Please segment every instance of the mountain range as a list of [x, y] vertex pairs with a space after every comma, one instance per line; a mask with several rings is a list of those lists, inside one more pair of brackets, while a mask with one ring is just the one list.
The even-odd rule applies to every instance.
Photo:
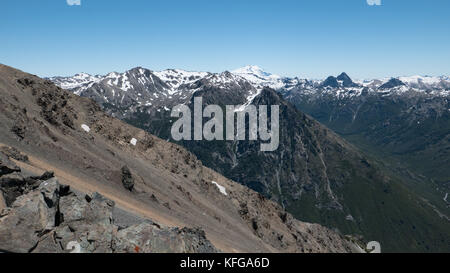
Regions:
[[87, 74], [79, 74], [72, 77], [55, 77], [50, 79], [58, 85], [82, 96], [92, 98], [106, 109], [109, 113], [122, 119], [131, 121], [137, 116], [147, 116], [153, 121], [145, 125], [153, 132], [165, 138], [170, 138], [160, 128], [158, 120], [164, 120], [164, 113], [169, 111], [174, 105], [187, 103], [194, 93], [200, 90], [200, 85], [207, 85], [224, 89], [238, 89], [236, 103], [249, 104], [266, 86], [274, 89], [299, 110], [311, 116], [366, 152], [398, 162], [419, 175], [427, 177], [440, 188], [441, 195], [445, 195], [449, 188], [450, 170], [441, 166], [449, 166], [449, 152], [450, 78], [446, 76], [435, 77], [427, 76], [417, 76], [353, 81], [345, 72], [336, 77], [331, 76], [322, 81], [296, 78], [283, 77], [266, 72], [257, 66], [248, 66], [233, 71], [215, 74], [206, 72], [189, 72], [182, 70], [168, 70], [156, 72], [141, 68], [136, 68], [124, 73], [111, 73], [105, 76], [91, 76]]
[[363, 250], [354, 242], [363, 242], [322, 226], [298, 221], [278, 204], [204, 166], [197, 157], [180, 146], [166, 141], [108, 115], [93, 101], [73, 94], [56, 86], [51, 82], [0, 64], [0, 184], [0, 252], [68, 252], [66, 245], [77, 243], [81, 252], [304, 252], [355, 252]]
[[[80, 96], [94, 99], [108, 114], [171, 142], [170, 129], [173, 119], [169, 116], [173, 106], [183, 104], [193, 107], [193, 97], [202, 96], [204, 104], [231, 105], [263, 105], [280, 105], [280, 148], [272, 153], [260, 153], [258, 141], [217, 141], [205, 142], [183, 141], [178, 143], [193, 153], [207, 166], [228, 178], [247, 186], [279, 204], [298, 219], [319, 223], [347, 234], [361, 235], [365, 240], [379, 240], [387, 251], [436, 251], [449, 249], [449, 229], [448, 206], [443, 197], [448, 189], [448, 167], [448, 153], [449, 77], [405, 77], [354, 82], [345, 72], [336, 77], [331, 76], [323, 81], [283, 77], [266, 72], [255, 66], [249, 66], [230, 72], [216, 73], [183, 71], [174, 69], [156, 72], [140, 67], [121, 73], [112, 72], [105, 76], [82, 74], [71, 77], [55, 77], [48, 79]], [[417, 161], [425, 161], [420, 168], [415, 168]], [[386, 153], [390, 160], [384, 159]]]

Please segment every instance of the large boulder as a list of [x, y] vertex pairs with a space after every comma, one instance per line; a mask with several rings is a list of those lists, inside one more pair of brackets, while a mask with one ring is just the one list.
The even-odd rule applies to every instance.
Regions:
[[0, 177], [0, 191], [2, 191], [6, 206], [11, 206], [18, 197], [28, 193], [33, 190], [39, 187], [42, 181], [43, 180], [36, 179], [32, 177], [25, 177], [20, 173], [9, 173], [11, 174], [4, 175]]
[[36, 247], [42, 236], [51, 231], [55, 226], [56, 215], [58, 204], [58, 196], [59, 184], [55, 179], [44, 183], [42, 187], [40, 186], [37, 190], [25, 195], [18, 197], [11, 207], [3, 210], [0, 214], [0, 250], [4, 251], [25, 253], [33, 251]]
[[131, 173], [131, 172], [127, 166], [123, 166], [121, 170], [122, 174], [122, 183], [126, 190], [132, 191], [134, 187], [134, 179]]
[[138, 253], [140, 252], [145, 253], [213, 253], [217, 251], [213, 245], [207, 240], [204, 232], [200, 230], [194, 229], [162, 228], [158, 225], [150, 223], [142, 223], [119, 231], [115, 240], [115, 252]]
[[60, 243], [65, 247], [71, 242], [79, 242], [81, 252], [96, 253], [107, 253], [112, 252], [112, 245], [113, 239], [118, 229], [113, 223], [113, 214], [114, 202], [105, 198], [101, 195], [97, 193], [90, 195], [74, 194], [72, 193], [61, 198], [60, 205], [60, 211], [63, 217], [63, 222], [61, 226], [56, 229], [56, 233], [60, 239]]

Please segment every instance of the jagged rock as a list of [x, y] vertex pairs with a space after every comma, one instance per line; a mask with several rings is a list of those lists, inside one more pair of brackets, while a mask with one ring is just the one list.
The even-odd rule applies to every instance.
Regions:
[[56, 238], [56, 234], [53, 230], [52, 232], [46, 234], [42, 237], [40, 239], [36, 246], [32, 251], [34, 253], [61, 253], [62, 249], [61, 245], [57, 242]]
[[17, 149], [13, 147], [3, 146], [4, 147], [0, 147], [0, 152], [4, 154], [8, 157], [14, 159], [18, 161], [24, 162], [28, 162], [29, 160], [28, 156], [23, 154]]
[[20, 123], [19, 123], [12, 126], [11, 131], [12, 132], [21, 140], [25, 138], [25, 133], [26, 129], [24, 125]]
[[19, 173], [12, 173], [7, 175], [3, 175], [0, 179], [0, 189], [3, 193], [4, 200], [7, 206], [11, 206], [18, 197], [27, 193], [37, 188], [41, 182], [41, 181], [34, 179], [30, 177], [26, 178]]
[[151, 201], [156, 203], [160, 203], [159, 202], [157, 198], [153, 193], [150, 198]]
[[127, 190], [132, 191], [134, 187], [134, 179], [131, 173], [131, 172], [127, 166], [123, 166], [121, 170], [122, 172], [122, 181], [123, 185]]
[[15, 252], [30, 252], [36, 247], [42, 236], [50, 231], [49, 229], [55, 226], [55, 216], [56, 211], [55, 207], [55, 203], [52, 204], [46, 201], [46, 196], [52, 199], [57, 195], [57, 181], [52, 181], [47, 183], [42, 187], [37, 190], [25, 195], [18, 197], [11, 207], [4, 210], [0, 216], [0, 249], [4, 251]]
[[89, 195], [75, 194], [66, 186], [59, 185], [57, 178], [52, 178], [39, 184], [37, 188], [26, 194], [19, 196], [10, 207], [3, 210], [0, 215], [0, 251], [5, 252], [59, 253], [71, 251], [70, 246], [76, 246], [77, 251], [84, 253], [139, 252], [168, 253], [179, 252], [183, 253], [206, 252], [217, 252], [216, 248], [207, 240], [204, 231], [197, 229], [183, 229], [162, 227], [150, 221], [146, 221], [119, 231], [118, 226], [114, 224], [113, 213], [115, 203], [96, 193]]
[[39, 180], [48, 180], [54, 177], [54, 172], [52, 172], [46, 171], [43, 175], [39, 176], [31, 177], [32, 179]]
[[26, 78], [20, 78], [22, 79], [18, 79], [17, 82], [22, 85], [26, 87], [28, 87], [34, 84], [35, 83], [32, 79]]
[[131, 227], [119, 231], [115, 243], [115, 251], [120, 253], [126, 252], [130, 253], [134, 252], [151, 253], [213, 253], [217, 251], [213, 245], [207, 240], [203, 231], [184, 228], [185, 229], [171, 228], [164, 228], [148, 223], [144, 223]]
[[192, 228], [183, 228], [180, 232], [184, 237], [185, 242], [186, 240], [185, 247], [188, 253], [214, 253], [218, 252], [216, 249], [206, 237], [205, 231], [201, 229], [197, 228], [191, 229]]
[[56, 229], [57, 236], [60, 240], [61, 244], [65, 246], [72, 241], [79, 242], [82, 252], [112, 252], [112, 240], [117, 229], [113, 222], [112, 212], [115, 204], [98, 193], [92, 195], [87, 197], [82, 195], [70, 194], [61, 198], [60, 203], [60, 210], [63, 220], [62, 225]]
[[5, 207], [6, 209], [6, 202], [3, 196], [3, 193], [0, 188], [0, 213]]
[[8, 156], [1, 152], [0, 153], [0, 176], [16, 172], [20, 172], [20, 168], [14, 163], [10, 160]]

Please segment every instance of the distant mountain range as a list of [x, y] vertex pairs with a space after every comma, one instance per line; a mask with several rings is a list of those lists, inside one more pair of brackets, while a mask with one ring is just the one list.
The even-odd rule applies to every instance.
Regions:
[[189, 96], [197, 91], [196, 83], [200, 81], [207, 82], [212, 86], [220, 86], [233, 85], [247, 92], [248, 99], [253, 99], [258, 92], [265, 86], [286, 94], [296, 93], [303, 96], [330, 96], [339, 99], [347, 97], [358, 97], [369, 94], [386, 96], [396, 94], [428, 96], [448, 98], [450, 94], [450, 78], [446, 76], [435, 77], [425, 76], [419, 76], [353, 81], [345, 72], [336, 77], [331, 76], [324, 80], [312, 80], [296, 78], [283, 77], [266, 72], [257, 66], [247, 66], [230, 72], [217, 73], [201, 72], [193, 72], [177, 69], [171, 69], [158, 72], [139, 67], [130, 70], [123, 73], [112, 72], [104, 76], [97, 75], [93, 76], [85, 73], [78, 74], [72, 77], [53, 77], [49, 79], [62, 88], [69, 90], [78, 95], [92, 98], [101, 104], [108, 103], [125, 108], [128, 113], [138, 108], [147, 106], [151, 109], [162, 111], [166, 108], [178, 103], [182, 103], [189, 99]]
[[[448, 170], [449, 150], [449, 91], [450, 81], [448, 77], [417, 77], [354, 81], [345, 73], [322, 80], [313, 80], [283, 77], [266, 72], [256, 66], [249, 66], [229, 72], [216, 73], [169, 70], [157, 72], [138, 67], [122, 73], [111, 73], [105, 76], [77, 75], [73, 77], [55, 77], [50, 80], [78, 95], [95, 100], [109, 114], [170, 141], [171, 108], [179, 103], [192, 107], [193, 96], [202, 96], [204, 104], [233, 105], [281, 105], [280, 149], [273, 153], [259, 153], [259, 141], [237, 142], [199, 142], [185, 141], [180, 143], [196, 155], [205, 165], [234, 180], [249, 187], [278, 202], [299, 219], [323, 224], [340, 230], [347, 234], [362, 234], [366, 240], [379, 240], [390, 251], [432, 251], [448, 248], [449, 220], [447, 202], [440, 197], [448, 191]], [[381, 150], [399, 162], [396, 156], [400, 155], [414, 183], [422, 183], [418, 186], [390, 167], [379, 153]], [[422, 175], [438, 184], [423, 184]], [[415, 163], [425, 161], [420, 168], [415, 168]], [[339, 137], [316, 120], [337, 132]], [[436, 232], [425, 232], [431, 225]], [[359, 148], [347, 143], [341, 136]], [[359, 150], [364, 150], [368, 157]]]
[[135, 68], [123, 73], [110, 73], [105, 76], [92, 76], [84, 73], [69, 77], [55, 77], [49, 78], [59, 86], [82, 96], [92, 98], [105, 108], [111, 115], [126, 119], [132, 119], [137, 114], [149, 115], [154, 120], [170, 110], [174, 105], [187, 103], [194, 93], [205, 87], [238, 90], [237, 97], [233, 102], [248, 104], [257, 96], [264, 87], [269, 87], [281, 93], [284, 98], [295, 105], [299, 110], [310, 115], [360, 147], [385, 151], [388, 155], [400, 156], [400, 160], [405, 161], [407, 165], [438, 182], [449, 189], [450, 171], [440, 166], [449, 166], [449, 143], [450, 87], [450, 76], [417, 76], [364, 80], [353, 80], [345, 73], [322, 80], [313, 80], [283, 77], [266, 72], [257, 66], [247, 66], [230, 72], [217, 73], [201, 72], [191, 72], [173, 69], [156, 72], [142, 68]]
[[449, 96], [448, 90], [450, 89], [450, 77], [446, 76], [433, 77], [429, 76], [419, 76], [403, 77], [366, 80], [357, 80], [353, 81], [345, 72], [336, 77], [330, 76], [324, 80], [315, 80], [295, 78], [283, 77], [266, 72], [257, 66], [248, 66], [232, 71], [232, 73], [243, 77], [256, 86], [265, 86], [270, 87], [276, 90], [283, 90], [288, 91], [292, 89], [301, 87], [307, 89], [309, 88], [314, 89], [320, 88], [339, 89], [347, 91], [348, 95], [353, 95], [362, 94], [357, 91], [366, 88], [372, 91], [383, 90], [389, 88], [404, 86], [403, 91], [410, 90], [421, 91], [429, 93], [433, 91], [442, 91], [434, 93]]

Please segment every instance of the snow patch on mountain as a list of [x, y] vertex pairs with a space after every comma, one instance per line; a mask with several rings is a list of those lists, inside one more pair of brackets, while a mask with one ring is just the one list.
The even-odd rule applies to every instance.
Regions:
[[80, 89], [84, 90], [91, 87], [94, 83], [101, 81], [102, 77], [103, 76], [93, 76], [89, 74], [85, 73], [80, 73], [70, 77], [53, 77], [48, 79], [50, 80], [60, 87], [67, 90]]
[[85, 124], [82, 124], [81, 127], [85, 132], [89, 133], [90, 131], [90, 127]]
[[222, 186], [216, 182], [214, 181], [212, 181], [212, 184], [216, 185], [220, 192], [221, 193], [226, 196], [228, 195], [226, 191], [226, 188], [223, 186]]
[[130, 145], [131, 144], [134, 146], [138, 145], [137, 144], [137, 139], [136, 138], [132, 138], [130, 141]]
[[209, 73], [207, 72], [193, 72], [177, 69], [170, 69], [161, 71], [157, 72], [154, 72], [154, 74], [169, 85], [172, 89], [172, 90], [171, 94], [175, 93], [173, 91], [177, 90], [181, 85], [188, 84], [192, 83], [202, 78], [206, 77]]

